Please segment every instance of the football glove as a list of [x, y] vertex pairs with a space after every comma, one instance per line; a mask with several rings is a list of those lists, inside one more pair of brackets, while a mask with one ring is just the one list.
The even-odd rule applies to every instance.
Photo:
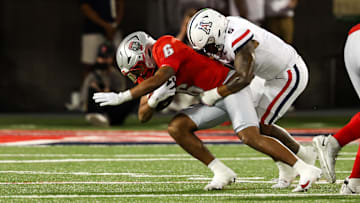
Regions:
[[176, 78], [177, 77], [173, 76], [169, 78], [170, 79], [158, 88], [151, 94], [149, 94], [148, 103], [148, 104], [151, 108], [155, 108], [159, 103], [160, 102], [165, 100], [169, 97], [175, 95], [176, 89]]
[[130, 90], [126, 90], [128, 91], [118, 93], [110, 92], [111, 93], [104, 92], [94, 93], [93, 98], [95, 102], [96, 103], [100, 103], [100, 106], [106, 106], [110, 105], [112, 106], [119, 105], [123, 103], [131, 100], [132, 98]]

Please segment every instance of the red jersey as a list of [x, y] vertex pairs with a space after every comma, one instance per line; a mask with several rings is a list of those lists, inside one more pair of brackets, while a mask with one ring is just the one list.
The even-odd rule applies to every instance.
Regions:
[[211, 59], [198, 53], [188, 46], [172, 36], [163, 36], [157, 40], [152, 49], [153, 57], [156, 63], [159, 68], [166, 66], [173, 68], [175, 72], [176, 80], [177, 92], [188, 93], [188, 94], [197, 95], [202, 92], [220, 86], [225, 80], [228, 74], [229, 69], [221, 64], [221, 63]]

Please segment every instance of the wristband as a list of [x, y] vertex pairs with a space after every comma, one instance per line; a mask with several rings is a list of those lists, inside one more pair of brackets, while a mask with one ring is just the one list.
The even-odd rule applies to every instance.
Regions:
[[123, 100], [125, 102], [132, 100], [133, 98], [131, 94], [130, 89], [124, 92], [119, 93], [119, 95], [122, 94]]
[[212, 105], [218, 100], [222, 98], [222, 96], [218, 93], [217, 88], [214, 88], [210, 90], [204, 92], [202, 96], [202, 99], [205, 104]]

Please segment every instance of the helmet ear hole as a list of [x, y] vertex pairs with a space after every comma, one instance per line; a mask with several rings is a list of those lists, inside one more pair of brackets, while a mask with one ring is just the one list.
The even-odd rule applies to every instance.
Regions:
[[221, 35], [221, 32], [219, 28], [218, 33], [218, 37], [222, 36]]

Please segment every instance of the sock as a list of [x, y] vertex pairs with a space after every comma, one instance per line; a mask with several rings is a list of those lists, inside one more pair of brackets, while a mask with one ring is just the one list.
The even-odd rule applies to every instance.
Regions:
[[228, 167], [219, 160], [215, 158], [214, 160], [209, 163], [208, 168], [212, 169], [211, 170], [214, 174], [219, 173], [223, 173]]
[[351, 174], [349, 178], [360, 178], [360, 146], [357, 153]]
[[303, 169], [306, 169], [308, 165], [303, 161], [300, 159], [298, 159], [294, 165], [293, 166], [293, 167], [297, 172], [299, 174], [305, 170]]
[[292, 181], [296, 176], [296, 172], [294, 172], [294, 169], [290, 166], [280, 161], [276, 161], [278, 162], [275, 162], [279, 170], [279, 180], [283, 180]]
[[342, 147], [350, 142], [360, 138], [360, 112], [358, 113], [352, 117], [351, 121], [346, 125], [338, 132], [334, 135], [333, 136], [338, 142], [341, 147]]
[[307, 160], [307, 151], [305, 147], [301, 145], [300, 146], [298, 152], [296, 154], [298, 157], [305, 161], [306, 158]]

